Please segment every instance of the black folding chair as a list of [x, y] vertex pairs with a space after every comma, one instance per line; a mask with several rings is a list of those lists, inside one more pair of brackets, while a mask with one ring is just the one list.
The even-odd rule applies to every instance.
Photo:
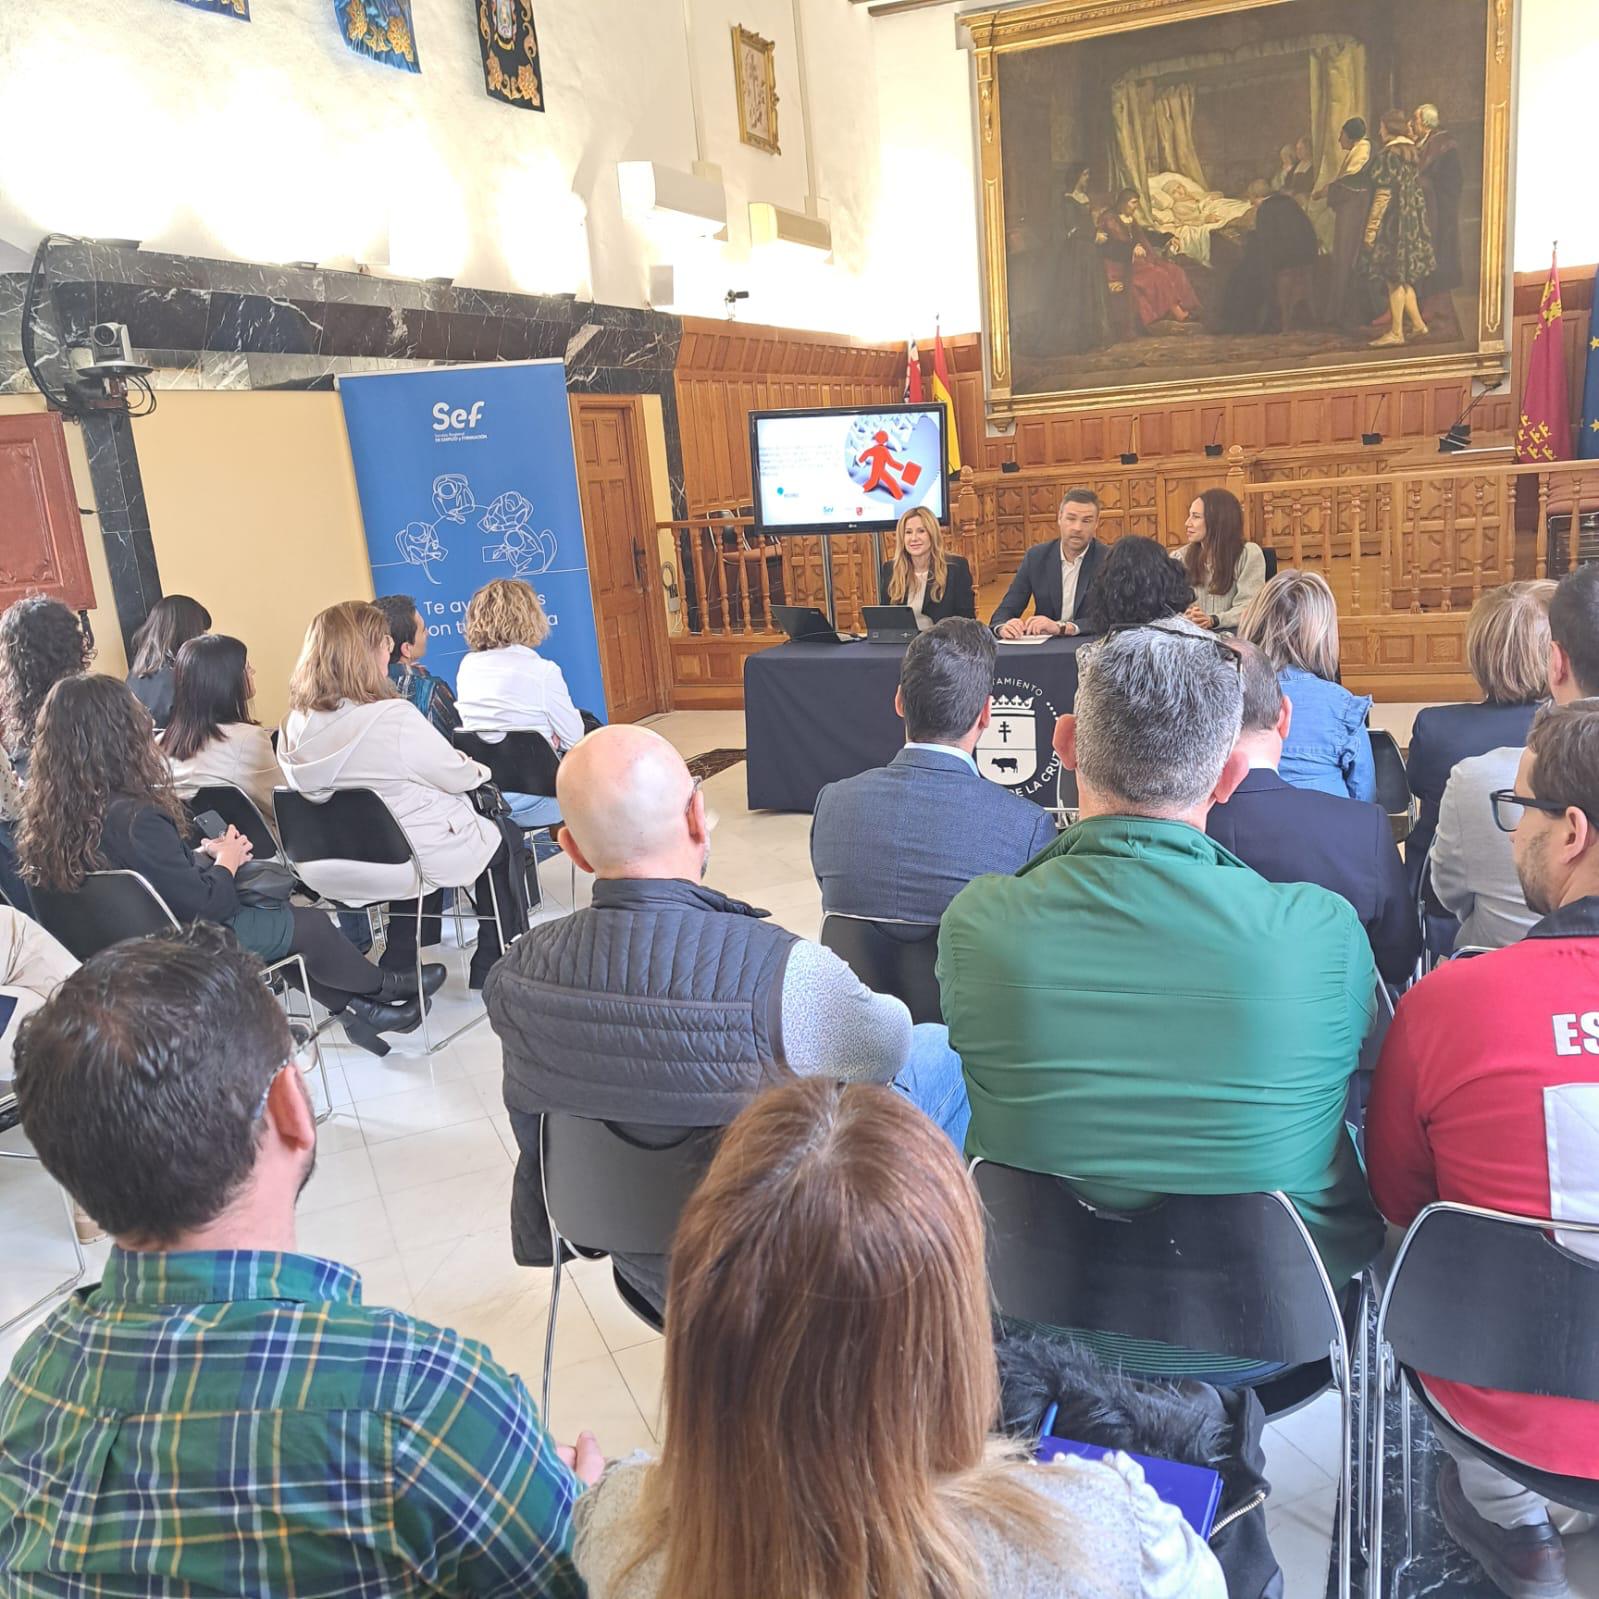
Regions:
[[[67, 1234], [73, 1248], [76, 1266], [74, 1271], [31, 1303], [0, 1322], [0, 1335], [19, 1324], [51, 1301], [69, 1292], [85, 1275], [88, 1264], [78, 1237], [70, 1197], [53, 1178], [49, 1178], [59, 1193], [67, 1220]], [[0, 1136], [21, 1126], [15, 1093], [10, 1091], [9, 1079], [0, 1079]], [[38, 1156], [30, 1150], [15, 1150], [0, 1148], [0, 1158], [38, 1161]]]
[[[1286, 1415], [1333, 1387], [1339, 1395], [1342, 1427], [1338, 1536], [1339, 1594], [1348, 1593], [1353, 1503], [1351, 1473], [1355, 1450], [1350, 1328], [1364, 1340], [1365, 1284], [1349, 1305], [1349, 1323], [1302, 1220], [1284, 1195], [1275, 1192], [1224, 1196], [1171, 1196], [1136, 1212], [1111, 1211], [1091, 1206], [1064, 1177], [1026, 1171], [979, 1158], [971, 1166], [987, 1215], [990, 1276], [999, 1314], [1040, 1325], [1096, 1330], [1239, 1358], [1280, 1363], [1287, 1369], [1254, 1388], [1269, 1419]], [[1364, 1489], [1364, 1429], [1361, 1431], [1360, 1470]]]
[[[548, 1419], [557, 1312], [562, 1276], [562, 1242], [589, 1252], [668, 1255], [681, 1210], [710, 1162], [723, 1129], [659, 1129], [661, 1142], [653, 1143], [642, 1128], [627, 1132], [608, 1122], [548, 1111], [541, 1118], [540, 1141], [543, 1190], [553, 1247], [554, 1265], [543, 1372], [543, 1416]], [[618, 1294], [640, 1319], [659, 1332], [663, 1322], [652, 1306], [612, 1266]]]
[[840, 956], [868, 989], [901, 999], [910, 1011], [913, 1023], [943, 1022], [939, 987], [936, 975], [938, 924], [870, 919], [830, 912], [823, 919], [820, 943]]
[[1388, 815], [1396, 843], [1403, 843], [1414, 827], [1419, 811], [1419, 804], [1411, 793], [1404, 758], [1393, 735], [1385, 729], [1367, 728], [1375, 770], [1377, 801]]
[[214, 811], [223, 822], [236, 828], [252, 845], [253, 859], [260, 861], [275, 859], [278, 853], [277, 840], [259, 809], [243, 790], [232, 784], [215, 784], [200, 787], [186, 803], [191, 816], [197, 816], [207, 811]]
[[[182, 925], [158, 892], [141, 873], [123, 868], [88, 873], [78, 889], [68, 892], [34, 887], [33, 896], [37, 921], [81, 962], [120, 942], [164, 932]], [[311, 992], [303, 957], [296, 953], [264, 966], [263, 975], [269, 986], [282, 994], [288, 1011], [290, 988], [297, 986], [305, 999], [308, 1021], [300, 1047], [313, 1046], [323, 1028], [316, 1023]], [[322, 1079], [323, 1107], [317, 1118], [320, 1123], [332, 1112], [331, 1090], [318, 1046], [314, 1064]]]
[[1077, 822], [1079, 811], [1079, 797], [1077, 780], [1075, 771], [1067, 769], [1063, 764], [1057, 764], [1057, 782], [1056, 805], [1051, 808], [1059, 827], [1064, 828]]
[[[335, 789], [318, 801], [289, 788], [274, 789], [274, 809], [285, 860], [326, 902], [343, 911], [366, 910], [375, 905], [415, 896], [415, 912], [390, 910], [389, 915], [414, 916], [417, 924], [416, 967], [424, 1049], [430, 1055], [487, 1017], [482, 1009], [437, 1043], [431, 1038], [423, 973], [421, 932], [425, 899], [431, 890], [406, 832], [380, 795], [367, 787]], [[341, 898], [327, 893], [318, 883], [317, 864], [331, 862], [377, 868], [407, 868], [402, 892], [394, 893], [391, 881], [369, 896]], [[480, 924], [492, 915], [506, 947], [493, 878], [489, 879], [491, 908], [488, 913], [475, 906], [471, 913]], [[464, 889], [467, 885], [436, 885]]]
[[[1552, 1237], [1557, 1229], [1599, 1253], [1599, 1224], [1520, 1217], [1455, 1203], [1436, 1203], [1421, 1211], [1405, 1235], [1382, 1297], [1376, 1327], [1375, 1462], [1372, 1479], [1367, 1599], [1381, 1599], [1385, 1420], [1382, 1396], [1400, 1386], [1402, 1494], [1406, 1520], [1406, 1555], [1390, 1577], [1393, 1594], [1415, 1555], [1412, 1495], [1411, 1404], [1416, 1399], [1437, 1423], [1448, 1424], [1417, 1374], [1504, 1392], [1599, 1402], [1599, 1346], [1592, 1334], [1599, 1317], [1599, 1261], [1581, 1256]], [[1507, 1476], [1558, 1504], [1599, 1514], [1599, 1482], [1543, 1472], [1496, 1453], [1473, 1438], [1472, 1447]]]
[[[552, 744], [539, 733], [529, 730], [508, 731], [499, 741], [492, 741], [477, 733], [458, 729], [451, 735], [456, 748], [489, 769], [492, 781], [503, 794], [514, 793], [555, 798], [559, 758]], [[529, 885], [529, 903], [537, 904], [540, 897], [535, 860], [533, 880]], [[576, 866], [573, 862], [571, 870], [572, 893], [574, 905]]]

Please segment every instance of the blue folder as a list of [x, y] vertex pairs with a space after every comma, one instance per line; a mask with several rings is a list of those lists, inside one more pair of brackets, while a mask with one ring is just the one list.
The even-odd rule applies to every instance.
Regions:
[[[1150, 1486], [1163, 1502], [1175, 1506], [1200, 1537], [1208, 1540], [1220, 1503], [1222, 1484], [1219, 1474], [1212, 1469], [1124, 1451], [1140, 1465]], [[1039, 1439], [1034, 1458], [1044, 1464], [1063, 1456], [1074, 1455], [1093, 1460], [1102, 1460], [1114, 1452], [1102, 1446], [1084, 1443], [1046, 1434]]]

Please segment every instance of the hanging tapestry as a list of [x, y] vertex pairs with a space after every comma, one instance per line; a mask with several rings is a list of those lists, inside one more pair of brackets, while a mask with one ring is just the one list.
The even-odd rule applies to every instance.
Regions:
[[227, 15], [243, 21], [250, 21], [249, 0], [180, 0], [180, 2], [205, 11]]
[[335, 15], [348, 47], [387, 65], [413, 72], [420, 71], [412, 25], [412, 0], [333, 0]]
[[487, 92], [491, 97], [525, 109], [543, 111], [542, 84], [531, 0], [478, 0], [479, 24]]

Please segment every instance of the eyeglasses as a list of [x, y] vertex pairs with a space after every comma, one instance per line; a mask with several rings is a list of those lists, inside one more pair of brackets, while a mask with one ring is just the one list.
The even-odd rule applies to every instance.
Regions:
[[1123, 635], [1144, 632], [1154, 632], [1173, 638], [1214, 649], [1242, 676], [1242, 655], [1232, 644], [1212, 634], [1164, 626], [1158, 622], [1118, 624], [1102, 634], [1101, 643]]
[[304, 1080], [311, 1078], [317, 1070], [320, 1059], [320, 1047], [316, 1033], [302, 1022], [290, 1023], [290, 1031], [294, 1047], [291, 1057], [274, 1068], [256, 1105], [251, 1120], [252, 1125], [264, 1117], [272, 1089], [283, 1071], [292, 1070], [299, 1072]]
[[1528, 808], [1553, 816], [1563, 816], [1568, 809], [1577, 808], [1594, 820], [1586, 807], [1569, 805], [1563, 802], [1544, 800], [1516, 793], [1512, 788], [1490, 792], [1489, 798], [1494, 821], [1499, 829], [1508, 833], [1515, 832]]

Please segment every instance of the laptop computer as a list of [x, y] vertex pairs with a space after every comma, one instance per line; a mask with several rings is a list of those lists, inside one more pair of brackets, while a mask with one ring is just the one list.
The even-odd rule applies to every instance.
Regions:
[[790, 640], [796, 642], [837, 644], [845, 641], [818, 607], [808, 606], [772, 605], [772, 615]]
[[884, 606], [864, 606], [862, 612], [866, 627], [866, 636], [869, 641], [885, 643], [908, 644], [917, 637], [918, 631], [913, 608], [907, 605], [888, 605]]

